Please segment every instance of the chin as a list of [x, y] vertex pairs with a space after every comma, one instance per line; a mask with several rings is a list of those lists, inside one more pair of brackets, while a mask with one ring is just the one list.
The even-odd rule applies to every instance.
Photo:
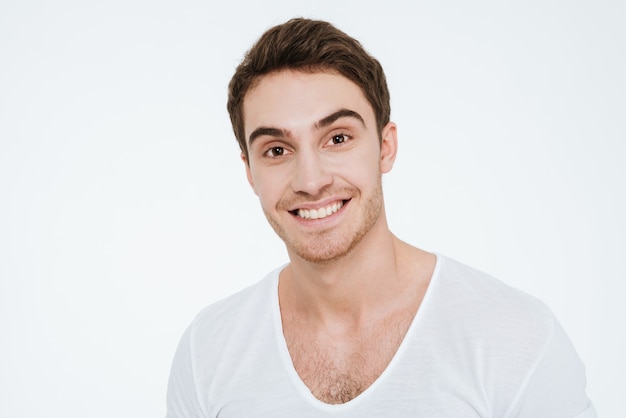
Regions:
[[372, 227], [350, 232], [345, 231], [308, 237], [309, 239], [299, 241], [293, 240], [286, 236], [281, 236], [287, 247], [289, 252], [308, 262], [318, 264], [329, 264], [339, 260], [347, 256], [355, 249]]
[[337, 250], [333, 251], [312, 251], [309, 249], [300, 250], [302, 249], [292, 248], [293, 253], [294, 253], [299, 257], [308, 262], [315, 264], [330, 264], [336, 261], [341, 259], [350, 253], [355, 246], [351, 246], [346, 249]]

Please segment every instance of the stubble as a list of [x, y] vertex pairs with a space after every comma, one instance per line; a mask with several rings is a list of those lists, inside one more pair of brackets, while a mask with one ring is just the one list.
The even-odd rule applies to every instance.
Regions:
[[[379, 219], [383, 205], [382, 180], [379, 176], [378, 181], [370, 196], [360, 203], [353, 198], [349, 204], [361, 204], [362, 208], [357, 219], [346, 219], [343, 224], [331, 229], [306, 232], [296, 230], [288, 231], [279, 221], [263, 208], [264, 213], [269, 223], [277, 234], [283, 241], [289, 250], [308, 262], [319, 264], [327, 264], [342, 258], [349, 254], [369, 232]], [[282, 200], [277, 206], [278, 210], [285, 212], [285, 208], [294, 206], [294, 200], [298, 199], [302, 202], [302, 198], [295, 197], [287, 200]], [[341, 190], [349, 192], [351, 196], [360, 196], [354, 188]], [[337, 190], [328, 194], [337, 194]]]

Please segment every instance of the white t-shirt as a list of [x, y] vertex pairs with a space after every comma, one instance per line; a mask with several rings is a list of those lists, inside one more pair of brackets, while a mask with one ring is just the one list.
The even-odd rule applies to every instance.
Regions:
[[487, 275], [438, 254], [432, 279], [422, 303], [401, 345], [387, 368], [375, 382], [356, 398], [344, 404], [330, 405], [316, 399], [299, 377], [292, 363], [283, 334], [277, 293], [279, 268], [258, 283], [204, 309], [196, 318], [182, 337], [172, 366], [167, 395], [167, 418], [218, 417], [222, 418], [263, 417], [279, 418], [310, 417], [525, 417], [533, 418], [597, 417], [586, 395], [584, 367], [565, 333], [551, 312], [543, 303]]

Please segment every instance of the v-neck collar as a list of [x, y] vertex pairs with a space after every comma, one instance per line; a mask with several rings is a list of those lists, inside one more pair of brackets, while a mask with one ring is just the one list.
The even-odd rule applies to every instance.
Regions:
[[286, 373], [294, 387], [304, 400], [321, 410], [328, 413], [348, 410], [356, 405], [367, 401], [378, 386], [385, 384], [387, 377], [397, 366], [411, 342], [414, 331], [428, 307], [433, 288], [436, 286], [444, 257], [435, 253], [436, 259], [433, 273], [421, 302], [401, 343], [386, 367], [374, 382], [361, 393], [350, 401], [340, 404], [329, 404], [317, 399], [299, 376], [293, 364], [283, 332], [283, 327], [278, 294], [279, 274], [288, 264], [276, 270], [273, 278], [271, 303], [272, 307], [273, 326], [278, 352]]

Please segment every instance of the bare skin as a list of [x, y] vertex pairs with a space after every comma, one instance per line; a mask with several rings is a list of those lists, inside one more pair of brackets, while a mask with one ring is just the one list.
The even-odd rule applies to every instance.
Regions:
[[[320, 283], [321, 275], [316, 275], [317, 280], [295, 280], [294, 266], [290, 265], [282, 274], [279, 289], [284, 336], [296, 371], [314, 396], [325, 403], [336, 404], [348, 402], [366, 390], [386, 369], [399, 347], [420, 305], [431, 278], [435, 262], [435, 256], [412, 247], [392, 236], [392, 244], [387, 252], [394, 253], [397, 263], [386, 272], [380, 266], [380, 257], [376, 261], [376, 266], [368, 265], [344, 277], [346, 284], [334, 282], [332, 292], [327, 291], [329, 283]], [[327, 298], [330, 292], [335, 297], [332, 302]], [[371, 271], [379, 271], [378, 275], [371, 275]], [[343, 288], [340, 295], [339, 287]]]

